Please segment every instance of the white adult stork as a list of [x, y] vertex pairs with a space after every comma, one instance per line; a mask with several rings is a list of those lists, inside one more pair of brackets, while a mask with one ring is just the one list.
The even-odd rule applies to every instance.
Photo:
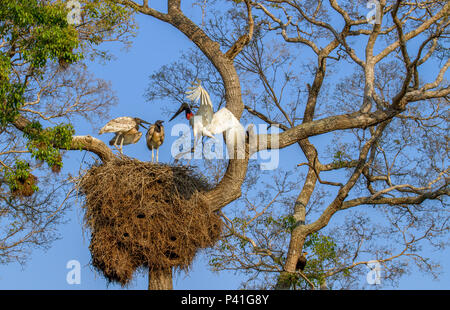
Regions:
[[120, 142], [120, 153], [122, 153], [122, 149], [123, 145], [133, 144], [138, 142], [142, 135], [139, 131], [139, 126], [141, 126], [146, 129], [148, 129], [141, 123], [151, 124], [139, 118], [125, 117], [119, 117], [108, 122], [99, 132], [99, 134], [108, 133], [115, 133], [115, 136], [109, 143], [117, 148], [117, 143]]
[[194, 131], [194, 150], [198, 141], [202, 136], [206, 136], [215, 139], [214, 135], [226, 132], [226, 143], [230, 156], [230, 158], [236, 144], [240, 153], [238, 153], [238, 158], [243, 158], [242, 149], [243, 151], [245, 140], [245, 132], [244, 128], [236, 117], [226, 108], [221, 109], [215, 113], [213, 111], [213, 106], [209, 95], [206, 90], [202, 87], [198, 80], [196, 85], [193, 87], [189, 87], [190, 90], [186, 92], [187, 98], [194, 102], [200, 101], [200, 105], [195, 116], [193, 113], [189, 105], [184, 102], [179, 109], [170, 120], [171, 121], [182, 112], [185, 111], [186, 117], [189, 121]]

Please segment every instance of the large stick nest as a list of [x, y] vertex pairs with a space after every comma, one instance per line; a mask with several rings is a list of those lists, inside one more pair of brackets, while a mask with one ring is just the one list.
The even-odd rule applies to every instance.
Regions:
[[107, 279], [125, 285], [131, 280], [134, 272], [140, 267], [159, 269], [171, 267], [187, 270], [198, 250], [213, 246], [220, 236], [222, 223], [217, 213], [212, 213], [202, 199], [202, 192], [209, 189], [209, 184], [186, 167], [155, 164], [128, 159], [120, 159], [98, 166], [93, 166], [82, 178], [80, 184], [80, 193], [85, 197], [85, 224], [91, 232], [90, 250], [92, 257], [92, 265], [103, 273]]

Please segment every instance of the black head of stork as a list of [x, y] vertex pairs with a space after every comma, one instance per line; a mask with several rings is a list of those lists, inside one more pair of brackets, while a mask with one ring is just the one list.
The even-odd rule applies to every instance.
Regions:
[[155, 123], [155, 125], [160, 128], [161, 128], [163, 122], [164, 124], [164, 121], [162, 120], [157, 120]]
[[190, 118], [194, 116], [194, 114], [191, 109], [190, 105], [186, 103], [183, 103], [178, 110], [172, 117], [169, 121], [171, 121], [184, 111], [185, 113], [186, 119], [190, 120]]

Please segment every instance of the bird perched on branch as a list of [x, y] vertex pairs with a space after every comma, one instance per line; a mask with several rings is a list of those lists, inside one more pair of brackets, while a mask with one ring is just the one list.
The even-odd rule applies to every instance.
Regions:
[[308, 253], [307, 252], [303, 252], [301, 256], [299, 258], [296, 265], [296, 270], [298, 270], [303, 271], [305, 267], [307, 262], [306, 255], [308, 255]]
[[109, 144], [117, 148], [118, 143], [120, 146], [120, 153], [122, 154], [123, 145], [133, 144], [138, 142], [142, 135], [139, 131], [139, 126], [141, 126], [146, 129], [148, 129], [142, 123], [151, 124], [139, 118], [127, 117], [119, 117], [108, 122], [99, 132], [99, 134], [108, 133], [115, 133], [115, 136], [110, 140]]
[[154, 124], [150, 126], [147, 132], [146, 137], [147, 146], [152, 152], [152, 162], [154, 162], [154, 154], [153, 150], [156, 149], [156, 162], [158, 162], [159, 147], [163, 144], [165, 136], [164, 128], [162, 124], [165, 121], [159, 120], [157, 120]]
[[186, 92], [187, 98], [194, 102], [200, 101], [200, 105], [195, 116], [188, 103], [183, 103], [170, 120], [171, 121], [181, 113], [184, 111], [187, 119], [188, 119], [193, 129], [194, 135], [194, 149], [200, 137], [205, 136], [215, 139], [214, 135], [221, 133], [226, 132], [226, 141], [229, 152], [233, 150], [236, 144], [241, 150], [245, 140], [245, 130], [237, 118], [226, 108], [221, 109], [215, 113], [213, 111], [213, 106], [209, 95], [206, 90], [202, 87], [200, 81], [197, 80], [197, 83]]

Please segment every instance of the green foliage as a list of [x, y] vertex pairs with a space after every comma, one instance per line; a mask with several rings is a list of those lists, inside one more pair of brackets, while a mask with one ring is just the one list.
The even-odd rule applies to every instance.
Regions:
[[280, 229], [284, 232], [286, 232], [291, 233], [295, 227], [296, 223], [296, 222], [295, 218], [291, 215], [287, 215], [277, 218], [275, 218], [271, 216], [269, 216], [264, 219], [265, 225], [278, 227]]
[[136, 35], [137, 24], [135, 22], [134, 17], [135, 11], [129, 7], [118, 4], [112, 1], [94, 0], [79, 0], [82, 7], [81, 17], [83, 22], [81, 27], [83, 34], [81, 45], [85, 54], [93, 59], [97, 57], [104, 61], [111, 59], [113, 55], [107, 50], [99, 50], [98, 47], [103, 41], [119, 41], [129, 46], [131, 42], [130, 39]]
[[48, 60], [60, 60], [62, 59], [68, 63], [72, 63], [80, 59], [81, 55], [73, 52], [79, 46], [78, 34], [76, 29], [68, 24], [67, 19], [68, 10], [65, 7], [64, 3], [46, 3], [42, 1], [34, 0], [24, 0], [20, 1], [2, 1], [2, 5], [0, 9], [0, 18], [3, 22], [0, 25], [0, 34], [2, 38], [8, 38], [10, 45], [15, 47], [20, 51], [22, 58], [36, 68], [41, 68], [45, 66]]
[[295, 227], [297, 222], [296, 222], [295, 218], [291, 215], [290, 215], [283, 217], [281, 220], [282, 226], [285, 231], [291, 233]]
[[[98, 34], [97, 39], [103, 39], [106, 32], [111, 31], [118, 26], [121, 27], [125, 21], [130, 20], [131, 14], [133, 14], [132, 10], [126, 7], [110, 1], [93, 0], [80, 0], [84, 3], [83, 7], [83, 11], [86, 19], [92, 19], [96, 21], [96, 27], [101, 29], [102, 31], [96, 33]], [[133, 24], [132, 29], [136, 28]]]
[[309, 235], [304, 245], [305, 250], [311, 250], [317, 257], [319, 261], [330, 260], [335, 258], [336, 254], [335, 249], [336, 245], [332, 238], [318, 233], [314, 233]]
[[0, 126], [3, 127], [14, 120], [18, 113], [18, 108], [22, 105], [24, 100], [23, 97], [25, 88], [22, 84], [13, 82], [11, 84], [9, 77], [12, 71], [10, 62], [8, 58], [4, 55], [0, 53]]
[[[304, 251], [308, 252], [307, 259], [307, 263], [304, 272], [311, 282], [312, 281], [318, 288], [324, 279], [324, 273], [327, 268], [325, 267], [332, 265], [336, 265], [338, 262], [338, 257], [336, 251], [336, 244], [332, 237], [328, 236], [318, 233], [314, 233], [308, 236], [304, 244]], [[303, 278], [299, 278], [298, 281], [303, 282]]]
[[[40, 78], [49, 61], [71, 64], [82, 59], [82, 55], [77, 50], [80, 44], [77, 30], [67, 22], [68, 9], [65, 2], [58, 1], [52, 2], [36, 0], [6, 1], [0, 0], [0, 37], [7, 43], [0, 53], [0, 126], [5, 127], [15, 120], [23, 103], [28, 84], [27, 81], [28, 77]], [[33, 121], [24, 131], [24, 137], [28, 139], [27, 147], [32, 157], [45, 162], [51, 167], [62, 167], [60, 148], [67, 148], [71, 142], [71, 137], [75, 133], [71, 124], [62, 124], [52, 128], [42, 129], [42, 124]], [[28, 177], [30, 169], [29, 164], [22, 160], [17, 160], [14, 168], [4, 172], [11, 190], [17, 189], [18, 180], [24, 180]], [[17, 78], [17, 71], [21, 74], [21, 78]]]
[[344, 152], [340, 151], [336, 151], [336, 152], [333, 156], [333, 160], [332, 164], [336, 165], [338, 167], [343, 167], [345, 163], [345, 158], [346, 156]]
[[13, 65], [19, 60], [29, 66], [28, 74], [39, 78], [39, 70], [45, 66], [49, 60], [62, 61], [69, 64], [77, 61], [83, 57], [75, 52], [79, 44], [78, 33], [67, 21], [67, 10], [63, 3], [51, 3], [35, 0], [23, 0], [21, 1], [1, 1], [0, 12], [0, 37], [7, 42], [8, 49], [0, 50], [0, 126], [4, 127], [14, 120], [24, 101], [24, 95], [26, 88], [26, 79], [22, 82], [12, 79]]
[[[5, 178], [10, 189], [12, 191], [18, 190], [23, 184], [30, 176], [30, 169], [31, 171], [29, 164], [26, 162], [21, 160], [17, 160], [15, 164], [14, 169], [4, 168]], [[32, 187], [34, 191], [35, 191], [39, 190], [37, 186], [33, 185]]]
[[60, 149], [67, 149], [71, 146], [72, 137], [74, 133], [74, 127], [70, 124], [61, 124], [51, 128], [42, 129], [42, 125], [37, 122], [32, 122], [24, 131], [24, 135], [28, 140], [27, 147], [30, 152], [32, 157], [45, 162], [51, 167], [57, 166], [62, 167]]

